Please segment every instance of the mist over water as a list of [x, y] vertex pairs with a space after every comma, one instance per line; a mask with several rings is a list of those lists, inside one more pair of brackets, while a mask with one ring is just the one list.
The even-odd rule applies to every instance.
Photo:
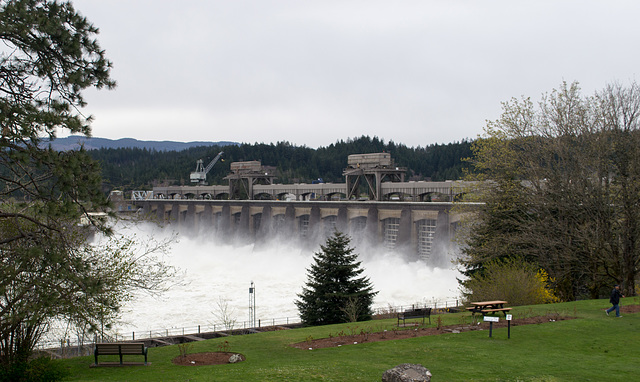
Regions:
[[[122, 323], [116, 326], [116, 331], [120, 333], [220, 324], [218, 302], [222, 299], [226, 300], [233, 317], [237, 320], [236, 328], [249, 319], [249, 288], [252, 280], [255, 284], [256, 319], [267, 320], [285, 318], [297, 319], [298, 312], [294, 302], [307, 280], [307, 269], [312, 263], [314, 253], [320, 250], [319, 246], [308, 248], [287, 241], [238, 245], [223, 244], [210, 236], [201, 235], [195, 238], [179, 233], [177, 242], [173, 243], [165, 262], [181, 269], [184, 273], [182, 285], [174, 286], [159, 298], [141, 294], [123, 309]], [[457, 279], [460, 275], [451, 264], [445, 267], [432, 267], [419, 260], [405, 260], [404, 256], [382, 248], [374, 250], [352, 241], [352, 245], [360, 256], [365, 275], [370, 278], [375, 290], [379, 291], [374, 301], [374, 307], [383, 307], [437, 302], [443, 305], [445, 301], [454, 301], [459, 296]], [[163, 228], [147, 223], [140, 223], [133, 226], [116, 229], [117, 234], [135, 234], [141, 241], [148, 237], [170, 237], [173, 233], [170, 227]]]

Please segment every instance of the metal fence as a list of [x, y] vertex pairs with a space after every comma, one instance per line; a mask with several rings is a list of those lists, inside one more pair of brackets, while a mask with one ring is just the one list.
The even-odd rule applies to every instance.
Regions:
[[232, 325], [228, 324], [213, 324], [199, 325], [187, 327], [158, 329], [145, 331], [140, 331], [123, 334], [113, 333], [112, 340], [117, 341], [140, 340], [174, 336], [189, 335], [193, 335], [203, 333], [223, 331], [234, 330], [243, 330], [260, 328], [269, 326], [288, 325], [301, 323], [300, 317], [286, 317], [282, 318], [276, 318], [265, 320], [258, 320], [254, 325], [251, 321], [234, 322]]
[[[59, 349], [63, 354], [65, 349], [75, 349], [71, 353], [75, 355], [89, 354], [86, 350], [92, 348], [95, 342], [139, 341], [171, 337], [192, 335], [196, 336], [202, 333], [222, 332], [231, 330], [255, 332], [262, 328], [301, 324], [300, 316], [291, 317], [264, 319], [260, 319], [255, 322], [246, 321], [223, 324], [209, 324], [136, 331], [125, 333], [115, 332], [107, 337], [86, 339], [68, 337], [56, 340], [50, 339], [42, 341], [38, 344], [38, 349]], [[412, 309], [432, 307], [434, 314], [442, 313], [460, 306], [462, 300], [434, 301], [428, 302], [422, 302], [409, 305], [389, 305], [385, 307], [373, 307], [374, 317], [381, 319], [395, 317], [396, 313]]]

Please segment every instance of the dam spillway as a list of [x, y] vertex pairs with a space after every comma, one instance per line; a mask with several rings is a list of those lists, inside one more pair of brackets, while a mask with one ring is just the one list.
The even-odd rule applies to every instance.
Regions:
[[452, 202], [361, 201], [331, 201], [225, 200], [185, 199], [149, 199], [134, 201], [134, 208], [148, 219], [155, 219], [161, 223], [168, 224], [181, 232], [207, 236], [212, 235], [228, 241], [234, 240], [259, 242], [279, 238], [315, 246], [336, 230], [350, 234], [354, 243], [361, 245], [383, 246], [390, 250], [401, 252], [410, 258], [421, 259], [433, 264], [442, 261], [452, 247], [452, 238], [459, 220], [459, 215], [452, 212]]

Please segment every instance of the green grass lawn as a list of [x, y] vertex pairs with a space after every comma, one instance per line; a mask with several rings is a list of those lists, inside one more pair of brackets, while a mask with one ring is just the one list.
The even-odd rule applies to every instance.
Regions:
[[[524, 307], [515, 307], [512, 311], [514, 318], [558, 312], [564, 315], [576, 316], [580, 319], [512, 327], [510, 340], [505, 329], [494, 329], [492, 338], [488, 338], [488, 331], [478, 331], [369, 343], [314, 350], [299, 350], [288, 345], [311, 338], [322, 338], [343, 331], [391, 328], [397, 320], [385, 320], [299, 329], [229, 337], [230, 351], [246, 355], [246, 361], [235, 364], [208, 366], [176, 366], [170, 360], [180, 354], [177, 346], [148, 349], [151, 366], [113, 367], [90, 368], [94, 357], [80, 357], [63, 361], [70, 367], [73, 381], [380, 381], [384, 371], [402, 363], [419, 363], [432, 371], [434, 381], [627, 381], [640, 380], [638, 360], [640, 353], [640, 314], [626, 314], [621, 319], [605, 316], [603, 309], [610, 306], [606, 299]], [[216, 351], [224, 338], [193, 343], [188, 353]], [[469, 322], [469, 313], [441, 315], [444, 325]], [[638, 297], [623, 299], [622, 305], [639, 304]], [[130, 360], [138, 361], [143, 357], [134, 357]]]

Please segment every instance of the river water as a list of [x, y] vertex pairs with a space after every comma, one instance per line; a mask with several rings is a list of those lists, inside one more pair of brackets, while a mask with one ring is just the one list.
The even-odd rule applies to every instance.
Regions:
[[[319, 247], [311, 249], [290, 245], [286, 242], [254, 245], [234, 245], [222, 244], [204, 236], [194, 237], [179, 235], [164, 260], [182, 271], [182, 283], [172, 287], [158, 298], [141, 293], [123, 309], [122, 322], [116, 326], [115, 332], [129, 336], [132, 332], [146, 332], [165, 329], [220, 324], [221, 306], [226, 305], [228, 315], [241, 327], [243, 321], [249, 321], [250, 287], [253, 281], [255, 288], [255, 318], [264, 321], [289, 317], [297, 320], [298, 312], [294, 303], [307, 279], [307, 269], [312, 263], [313, 253], [319, 251]], [[431, 267], [420, 261], [407, 261], [401, 256], [383, 248], [375, 251], [361, 249], [356, 246], [355, 253], [359, 253], [365, 275], [369, 277], [375, 289], [379, 292], [374, 301], [374, 307], [380, 308], [421, 303], [444, 305], [456, 300], [459, 295], [457, 280], [460, 276], [453, 265], [442, 267]], [[149, 237], [160, 238], [169, 237], [173, 234], [169, 228], [162, 228], [149, 224], [138, 224], [132, 227], [118, 229], [119, 234], [129, 235], [134, 234], [142, 241]]]

